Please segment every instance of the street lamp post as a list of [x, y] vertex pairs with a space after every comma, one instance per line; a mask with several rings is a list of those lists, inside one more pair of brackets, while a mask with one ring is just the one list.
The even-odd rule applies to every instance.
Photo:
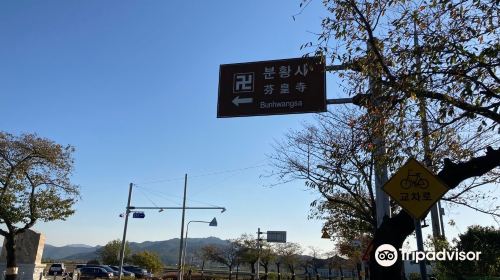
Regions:
[[182, 253], [181, 268], [181, 274], [184, 274], [185, 260], [187, 252], [187, 240], [188, 236], [189, 224], [193, 222], [194, 223], [208, 223], [210, 227], [211, 226], [216, 227], [217, 225], [217, 221], [215, 217], [210, 221], [197, 221], [193, 220], [188, 222], [186, 228], [186, 232], [184, 240], [184, 244]]

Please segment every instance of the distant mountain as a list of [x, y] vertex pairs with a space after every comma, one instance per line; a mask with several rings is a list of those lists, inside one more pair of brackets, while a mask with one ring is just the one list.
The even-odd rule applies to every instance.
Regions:
[[94, 247], [87, 245], [80, 246], [72, 245], [68, 245], [60, 247], [53, 246], [46, 243], [42, 257], [44, 259], [61, 260], [73, 255], [89, 253], [97, 251], [98, 246]]
[[[43, 259], [60, 260], [84, 262], [98, 258], [97, 250], [102, 246], [91, 247], [93, 246], [74, 244], [61, 247], [46, 245], [43, 255]], [[175, 264], [178, 262], [179, 246], [179, 238], [175, 238], [170, 240], [160, 241], [147, 241], [139, 243], [135, 242], [130, 242], [129, 245], [132, 252], [133, 253], [144, 251], [149, 251], [157, 253], [165, 264]], [[209, 237], [207, 238], [188, 238], [187, 245], [187, 256], [189, 257], [201, 249], [201, 247], [211, 244], [218, 245], [222, 245], [228, 242], [215, 237]]]
[[92, 248], [92, 246], [84, 244], [68, 244], [70, 245], [66, 245], [64, 246], [71, 247], [81, 247]]

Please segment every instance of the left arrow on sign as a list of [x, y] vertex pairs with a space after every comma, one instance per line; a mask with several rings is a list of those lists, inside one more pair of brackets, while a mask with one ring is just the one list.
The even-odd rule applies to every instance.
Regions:
[[238, 107], [239, 107], [239, 104], [252, 103], [253, 101], [253, 99], [251, 98], [241, 98], [238, 96], [236, 96], [232, 101], [232, 103]]

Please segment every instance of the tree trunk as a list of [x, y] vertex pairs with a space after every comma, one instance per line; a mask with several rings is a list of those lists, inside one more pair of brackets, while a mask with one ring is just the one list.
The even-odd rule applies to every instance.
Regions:
[[10, 233], [5, 236], [6, 258], [6, 269], [5, 280], [16, 280], [17, 278], [18, 271], [16, 255], [15, 234]]
[[236, 268], [236, 278], [235, 276], [236, 280], [238, 280], [239, 276], [239, 265], [241, 264], [237, 263]]
[[251, 262], [253, 263], [250, 263], [251, 273], [251, 280], [254, 280], [255, 278], [255, 272], [256, 274], [255, 267], [255, 262]]
[[362, 280], [361, 271], [361, 263], [358, 262], [356, 265], [357, 272], [358, 278], [358, 280]]
[[296, 279], [295, 276], [294, 265], [289, 265], [289, 269], [291, 274], [291, 280], [295, 280]]
[[263, 265], [265, 273], [264, 278], [264, 280], [267, 280], [268, 278], [268, 264], [264, 264], [266, 265]]
[[277, 271], [277, 276], [278, 278], [276, 279], [281, 280], [280, 267], [280, 263], [276, 263]]
[[[403, 210], [393, 217], [384, 219], [380, 227], [376, 230], [373, 241], [373, 249], [370, 255], [370, 274], [372, 280], [401, 279], [402, 271], [401, 249], [404, 241], [415, 229], [414, 219], [405, 211]], [[448, 189], [453, 189], [463, 181], [472, 177], [480, 176], [499, 166], [500, 166], [500, 149], [495, 150], [488, 146], [486, 156], [475, 157], [466, 162], [455, 164], [448, 159], [444, 159], [444, 167], [438, 174], [439, 179], [447, 185]], [[376, 261], [375, 256], [376, 249], [383, 244], [390, 244], [396, 248], [398, 257], [394, 265], [387, 267], [380, 266]]]
[[204, 272], [205, 260], [202, 261], [201, 274], [201, 280], [204, 280]]
[[307, 280], [311, 280], [311, 272], [310, 274], [309, 270], [307, 266], [305, 266], [305, 272], [307, 279]]

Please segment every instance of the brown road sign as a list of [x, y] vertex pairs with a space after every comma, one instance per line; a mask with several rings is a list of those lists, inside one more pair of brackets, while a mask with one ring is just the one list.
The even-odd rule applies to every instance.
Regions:
[[284, 243], [286, 243], [286, 231], [267, 231], [266, 235], [267, 237], [267, 242]]
[[319, 57], [309, 57], [246, 63], [220, 65], [217, 118], [248, 116], [286, 114], [318, 112], [326, 112], [326, 85], [325, 66]]
[[383, 190], [414, 218], [419, 219], [423, 217], [428, 211], [448, 190], [447, 186], [436, 176], [429, 170], [415, 159], [410, 158], [392, 177], [383, 187]]

